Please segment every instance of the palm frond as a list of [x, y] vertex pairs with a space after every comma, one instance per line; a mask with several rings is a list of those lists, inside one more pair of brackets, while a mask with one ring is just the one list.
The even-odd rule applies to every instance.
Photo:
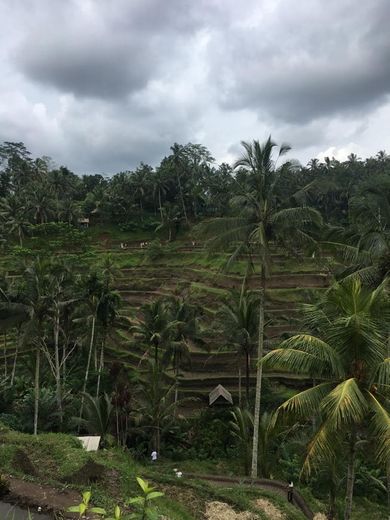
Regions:
[[367, 410], [367, 402], [364, 395], [360, 389], [355, 378], [351, 378], [344, 381], [331, 391], [323, 401], [321, 408], [327, 419], [327, 420], [334, 430], [340, 429], [344, 426], [356, 423], [362, 420]]
[[280, 346], [283, 349], [288, 350], [293, 349], [300, 351], [309, 355], [318, 362], [317, 369], [317, 375], [324, 374], [331, 374], [340, 379], [344, 374], [344, 370], [342, 366], [341, 361], [333, 348], [329, 344], [317, 337], [307, 334], [297, 334], [283, 341]]
[[289, 227], [298, 225], [299, 226], [310, 223], [315, 225], [319, 227], [322, 225], [322, 217], [320, 213], [313, 208], [304, 206], [302, 207], [297, 207], [281, 209], [272, 216], [272, 223], [275, 225], [281, 225], [283, 226], [288, 225]]
[[335, 385], [334, 383], [326, 382], [327, 383], [322, 383], [306, 390], [300, 392], [286, 401], [277, 409], [279, 414], [281, 413], [289, 415], [290, 414], [298, 418], [306, 419], [314, 415], [319, 411], [322, 401], [327, 394], [333, 389]]
[[390, 416], [388, 412], [370, 391], [368, 393], [368, 400], [373, 413], [371, 425], [376, 439], [376, 449], [378, 461], [386, 466], [390, 460]]

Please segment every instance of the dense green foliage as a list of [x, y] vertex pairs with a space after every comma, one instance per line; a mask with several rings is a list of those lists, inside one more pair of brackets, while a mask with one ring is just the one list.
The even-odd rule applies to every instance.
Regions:
[[[390, 158], [383, 152], [363, 161], [352, 154], [346, 162], [313, 160], [306, 166], [281, 159], [290, 148], [282, 144], [275, 159], [276, 146], [270, 138], [264, 143], [243, 143], [244, 154], [232, 167], [226, 164], [217, 166], [207, 148], [197, 144], [175, 145], [155, 169], [143, 163], [134, 171], [121, 172], [108, 179], [100, 175], [77, 176], [65, 167], [56, 168], [48, 158], [33, 158], [21, 142], [0, 145], [0, 332], [2, 350], [0, 388], [0, 421], [23, 434], [1, 430], [4, 467], [11, 465], [23, 436], [31, 447], [31, 457], [43, 437], [49, 447], [54, 432], [99, 434], [106, 448], [116, 445], [129, 449], [136, 460], [142, 460], [153, 449], [180, 463], [223, 461], [232, 473], [257, 475], [295, 481], [304, 476], [307, 487], [328, 505], [329, 518], [353, 518], [352, 496], [369, 496], [383, 506], [390, 497], [389, 338], [388, 278], [390, 267]], [[225, 373], [224, 358], [239, 367], [238, 409], [204, 409], [209, 387], [218, 376], [229, 385], [232, 369]], [[326, 269], [327, 274], [313, 287], [302, 284], [313, 275], [313, 262], [317, 271]], [[291, 307], [298, 316], [283, 327], [285, 315]], [[193, 388], [195, 378], [205, 383], [203, 393]], [[67, 473], [62, 464], [71, 463], [68, 457], [59, 462], [59, 473]], [[151, 291], [151, 274], [162, 281]], [[214, 367], [207, 372], [208, 357], [214, 358]], [[289, 285], [289, 275], [300, 280]], [[241, 396], [241, 369], [245, 396]], [[141, 295], [140, 305], [131, 301]], [[311, 301], [303, 310], [299, 303]], [[39, 434], [34, 441], [27, 433]], [[65, 447], [72, 454], [75, 445]]]

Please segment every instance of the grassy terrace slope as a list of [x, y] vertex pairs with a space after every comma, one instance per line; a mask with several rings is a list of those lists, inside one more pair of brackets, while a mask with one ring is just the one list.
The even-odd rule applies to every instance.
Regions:
[[[231, 289], [240, 289], [246, 266], [246, 258], [241, 258], [227, 274], [223, 268], [229, 255], [223, 254], [209, 256], [200, 243], [193, 245], [189, 239], [183, 239], [163, 246], [157, 260], [150, 260], [145, 248], [140, 246], [142, 241], [150, 240], [149, 236], [129, 236], [116, 230], [110, 233], [94, 228], [88, 231], [90, 245], [83, 257], [92, 264], [97, 264], [108, 251], [120, 269], [120, 274], [116, 280], [116, 287], [122, 298], [121, 314], [131, 317], [139, 316], [141, 305], [158, 297], [172, 294], [184, 297], [200, 307], [202, 328], [207, 331], [222, 303], [226, 300]], [[272, 259], [272, 277], [267, 281], [266, 328], [267, 345], [269, 349], [281, 339], [299, 330], [300, 305], [313, 299], [314, 295], [329, 285], [328, 259], [308, 258], [303, 256], [289, 257], [280, 250], [275, 249]], [[181, 389], [183, 394], [199, 397], [206, 403], [208, 394], [217, 384], [223, 384], [232, 394], [237, 395], [239, 387], [238, 369], [244, 364], [221, 337], [215, 335], [205, 336], [205, 349], [193, 346], [191, 354], [191, 365], [184, 367], [182, 374]], [[128, 332], [120, 331], [120, 340], [108, 346], [108, 361], [112, 352], [129, 366], [142, 366], [143, 347], [135, 343]], [[2, 355], [8, 360], [8, 370], [11, 371], [15, 350], [15, 338], [8, 334]], [[276, 388], [281, 383], [292, 387], [302, 385], [303, 381], [277, 374], [267, 374]], [[2, 259], [3, 266], [12, 277], [16, 274], [12, 258], [4, 255]], [[259, 285], [259, 275], [255, 272], [248, 284], [255, 291]], [[126, 249], [121, 248], [121, 241], [128, 243]], [[254, 369], [256, 360], [252, 358], [252, 366]]]
[[[97, 246], [97, 252], [109, 251], [120, 267], [121, 274], [115, 283], [123, 302], [121, 313], [131, 317], [138, 316], [142, 305], [160, 296], [172, 294], [185, 297], [192, 303], [199, 305], [202, 313], [202, 323], [205, 330], [212, 321], [222, 302], [228, 298], [229, 290], [240, 289], [246, 266], [246, 258], [239, 260], [227, 274], [222, 268], [228, 256], [224, 254], [209, 256], [200, 243], [193, 246], [190, 241], [181, 240], [164, 247], [156, 260], [149, 260], [139, 241], [128, 243], [126, 249], [121, 249], [119, 240], [110, 240], [105, 236]], [[267, 283], [266, 333], [269, 349], [281, 339], [299, 330], [300, 304], [311, 301], [315, 294], [328, 286], [329, 282], [327, 259], [321, 260], [302, 256], [290, 257], [275, 249], [273, 256], [272, 276]], [[193, 347], [191, 354], [192, 362], [182, 370], [181, 393], [200, 397], [205, 403], [208, 393], [218, 384], [222, 384], [231, 392], [237, 395], [239, 386], [238, 367], [243, 368], [243, 363], [222, 339], [214, 336], [205, 338], [206, 348]], [[110, 347], [121, 353], [123, 362], [133, 366], [142, 366], [143, 347], [133, 344], [129, 335], [123, 331], [121, 344]], [[293, 386], [301, 385], [302, 381], [286, 377], [282, 374], [268, 374], [275, 381]], [[254, 291], [259, 285], [259, 276], [256, 272], [249, 281], [249, 285]], [[256, 360], [252, 359], [253, 369]], [[254, 376], [251, 381], [254, 387]]]

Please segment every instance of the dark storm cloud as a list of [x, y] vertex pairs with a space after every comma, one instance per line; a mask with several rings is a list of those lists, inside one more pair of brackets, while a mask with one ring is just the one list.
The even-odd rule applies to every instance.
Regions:
[[386, 26], [390, 17], [390, 3], [386, 0], [363, 2], [331, 0], [327, 1], [296, 2], [292, 9], [292, 2], [282, 1], [277, 4], [279, 8], [254, 27], [231, 27], [230, 32], [218, 35], [218, 46], [220, 50], [215, 57], [216, 73], [214, 77], [221, 89], [220, 103], [223, 108], [233, 110], [250, 107], [260, 114], [267, 113], [279, 119], [294, 122], [306, 122], [316, 118], [342, 112], [359, 112], [383, 102], [390, 91], [390, 40]]
[[114, 99], [144, 88], [151, 79], [162, 73], [165, 62], [175, 59], [191, 34], [199, 27], [200, 21], [199, 12], [194, 10], [192, 2], [185, 0], [165, 2], [146, 0], [107, 2], [86, 2], [91, 8], [82, 10], [76, 8], [83, 2], [60, 3], [54, 0], [45, 4], [47, 10], [43, 15], [37, 14], [37, 22], [24, 36], [15, 53], [17, 65], [26, 76], [35, 81], [56, 87], [60, 91], [73, 93], [77, 96], [109, 98]]
[[240, 153], [240, 140], [266, 139], [270, 133], [277, 142], [290, 141], [296, 155], [304, 162], [314, 154], [334, 149], [341, 154], [353, 150], [363, 155], [387, 147], [386, 137], [390, 132], [390, 40], [387, 27], [390, 16], [390, 2], [386, 0], [360, 2], [354, 0], [115, 0], [15, 0], [0, 3], [0, 18], [3, 22], [0, 38], [0, 140], [23, 140], [35, 155], [46, 154], [82, 173], [96, 171], [109, 173], [134, 168], [141, 160], [156, 165], [174, 142], [203, 142], [219, 160], [234, 160]]

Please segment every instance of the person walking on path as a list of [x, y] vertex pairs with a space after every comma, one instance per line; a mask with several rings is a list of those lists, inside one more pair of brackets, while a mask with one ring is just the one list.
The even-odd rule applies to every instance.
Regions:
[[152, 463], [156, 463], [158, 457], [157, 452], [158, 451], [153, 450], [151, 453], [151, 459]]
[[291, 479], [288, 485], [287, 494], [288, 502], [292, 503], [293, 501], [293, 491], [294, 487], [293, 482]]

